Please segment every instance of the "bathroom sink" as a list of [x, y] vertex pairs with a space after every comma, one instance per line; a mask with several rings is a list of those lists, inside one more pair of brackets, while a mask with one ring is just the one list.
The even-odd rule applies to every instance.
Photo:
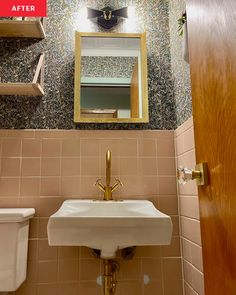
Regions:
[[58, 211], [50, 217], [47, 228], [48, 234], [49, 245], [66, 246], [86, 246], [95, 249], [101, 250], [101, 258], [113, 258], [117, 250], [132, 246], [151, 245], [166, 245], [170, 244], [172, 233], [172, 225], [171, 218], [155, 208], [152, 202], [145, 200], [104, 201], [86, 200], [67, 200], [62, 205]]

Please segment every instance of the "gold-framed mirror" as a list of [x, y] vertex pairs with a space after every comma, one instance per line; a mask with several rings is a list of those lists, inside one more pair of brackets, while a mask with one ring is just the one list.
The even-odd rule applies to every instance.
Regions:
[[76, 32], [75, 56], [74, 115], [74, 123], [89, 123], [93, 122], [98, 123], [146, 123], [149, 121], [148, 110], [147, 62], [146, 34], [110, 33], [86, 33]]

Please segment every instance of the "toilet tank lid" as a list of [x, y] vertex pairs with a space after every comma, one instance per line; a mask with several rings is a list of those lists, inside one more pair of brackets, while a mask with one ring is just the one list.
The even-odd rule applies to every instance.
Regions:
[[7, 222], [21, 222], [26, 220], [32, 218], [35, 213], [35, 209], [33, 208], [0, 208], [0, 223]]

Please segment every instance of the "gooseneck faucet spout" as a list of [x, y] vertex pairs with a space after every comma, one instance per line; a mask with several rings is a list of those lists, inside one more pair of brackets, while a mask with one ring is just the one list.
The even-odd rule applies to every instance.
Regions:
[[106, 186], [110, 186], [111, 176], [111, 152], [108, 150], [106, 153]]
[[110, 200], [112, 200], [112, 192], [113, 192], [117, 189], [119, 185], [123, 186], [123, 185], [120, 180], [116, 179], [116, 181], [111, 187], [111, 152], [108, 150], [106, 153], [106, 185], [103, 185], [101, 181], [101, 179], [98, 179], [95, 184], [96, 185], [97, 185], [100, 190], [104, 193], [104, 197], [103, 199], [107, 201]]

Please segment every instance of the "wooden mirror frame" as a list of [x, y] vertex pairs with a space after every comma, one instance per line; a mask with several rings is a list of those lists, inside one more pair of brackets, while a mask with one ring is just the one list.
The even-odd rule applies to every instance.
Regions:
[[[148, 93], [147, 70], [147, 60], [146, 37], [146, 33], [139, 34], [119, 33], [87, 33], [75, 32], [75, 68], [74, 91], [74, 122], [77, 123], [149, 123], [148, 104]], [[82, 118], [80, 115], [81, 111], [80, 102], [80, 96], [81, 88], [80, 84], [81, 78], [81, 41], [82, 37], [92, 37], [115, 38], [140, 38], [141, 62], [142, 66], [141, 70], [142, 84], [142, 106], [143, 114], [142, 118]]]

